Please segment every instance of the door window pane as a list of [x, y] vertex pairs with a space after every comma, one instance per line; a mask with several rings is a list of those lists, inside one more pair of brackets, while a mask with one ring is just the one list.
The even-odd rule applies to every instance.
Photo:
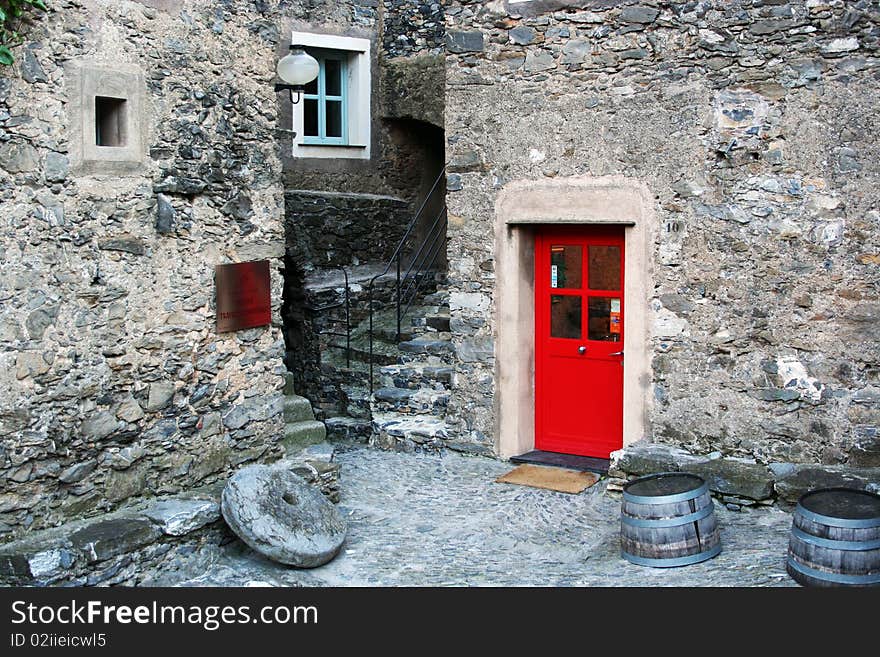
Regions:
[[582, 300], [580, 296], [571, 296], [551, 295], [550, 299], [551, 307], [550, 311], [551, 337], [560, 338], [581, 339]]
[[315, 79], [307, 83], [304, 87], [304, 93], [310, 95], [318, 95], [318, 78], [316, 77]]
[[621, 307], [619, 298], [591, 297], [588, 303], [588, 339], [593, 340], [617, 342], [621, 341]]
[[328, 100], [326, 103], [326, 137], [342, 137], [342, 105], [341, 101], [332, 101]]
[[616, 246], [608, 246], [592, 245], [588, 247], [589, 256], [588, 269], [588, 287], [592, 290], [618, 290], [620, 285], [620, 248]]
[[551, 250], [551, 288], [558, 288], [577, 289], [581, 287], [582, 271], [582, 246], [552, 245]]

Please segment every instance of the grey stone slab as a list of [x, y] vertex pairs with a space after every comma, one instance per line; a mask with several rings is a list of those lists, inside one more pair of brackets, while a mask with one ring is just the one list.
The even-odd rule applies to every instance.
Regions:
[[157, 194], [157, 201], [156, 231], [161, 234], [165, 234], [174, 232], [175, 225], [176, 211], [171, 203], [170, 199], [166, 196], [162, 194]]
[[681, 470], [685, 466], [697, 463], [700, 459], [683, 449], [670, 445], [658, 443], [640, 443], [633, 443], [625, 449], [612, 455], [611, 468], [627, 473], [638, 476], [663, 472], [672, 472]]
[[165, 534], [173, 536], [182, 536], [205, 526], [220, 519], [220, 509], [218, 504], [212, 500], [186, 499], [170, 499], [155, 503], [144, 511], [144, 515], [154, 521]]
[[509, 31], [508, 35], [511, 42], [518, 45], [526, 45], [532, 43], [536, 37], [536, 31], [532, 28], [525, 26], [517, 26]]
[[91, 459], [84, 462], [75, 464], [63, 470], [58, 476], [59, 481], [68, 484], [76, 483], [82, 480], [95, 470], [97, 463], [96, 459]]
[[682, 465], [681, 470], [703, 477], [713, 492], [748, 498], [755, 500], [762, 500], [770, 498], [773, 493], [774, 475], [767, 467], [759, 464], [743, 462], [735, 459], [720, 458]]
[[69, 158], [61, 153], [51, 152], [47, 154], [44, 169], [44, 175], [47, 182], [62, 182], [67, 179], [69, 170]]
[[811, 490], [838, 487], [862, 489], [867, 490], [873, 484], [880, 482], [880, 468], [858, 469], [841, 466], [797, 465], [780, 476], [774, 485], [775, 492], [783, 499], [791, 503], [797, 502], [801, 495]]
[[118, 425], [116, 418], [112, 413], [106, 411], [102, 411], [93, 414], [84, 420], [80, 427], [80, 434], [87, 438], [95, 440], [100, 440], [106, 437], [115, 431]]
[[81, 553], [90, 562], [100, 561], [132, 551], [155, 541], [160, 535], [160, 530], [145, 518], [115, 518], [107, 520], [99, 520], [80, 529], [70, 536], [71, 545]]
[[485, 47], [483, 33], [479, 31], [448, 31], [446, 42], [447, 50], [451, 53], [482, 52]]

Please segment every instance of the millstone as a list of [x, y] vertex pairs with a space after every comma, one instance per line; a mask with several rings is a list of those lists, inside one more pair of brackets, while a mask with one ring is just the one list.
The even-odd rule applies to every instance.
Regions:
[[346, 524], [335, 507], [321, 493], [283, 465], [276, 464], [272, 466], [252, 465], [241, 469], [229, 479], [222, 494], [221, 509], [224, 518], [232, 530], [251, 548], [274, 561], [302, 568], [318, 567], [333, 559], [341, 548], [347, 532]]

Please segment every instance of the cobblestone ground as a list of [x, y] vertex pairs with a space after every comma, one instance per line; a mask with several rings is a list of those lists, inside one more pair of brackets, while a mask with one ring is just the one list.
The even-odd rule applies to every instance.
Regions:
[[222, 546], [209, 546], [164, 564], [160, 570], [147, 574], [142, 585], [217, 586], [269, 585], [273, 586], [688, 586], [795, 586], [783, 568], [792, 515], [774, 507], [733, 512], [716, 503], [723, 548], [721, 555], [702, 564], [666, 569], [640, 567], [620, 559], [618, 541], [620, 493], [605, 493], [604, 480], [577, 496], [514, 485], [493, 483], [495, 478], [514, 467], [506, 462], [451, 453], [441, 456], [392, 453], [357, 446], [340, 448], [342, 498], [339, 508], [349, 523], [349, 533], [341, 553], [330, 563], [312, 570], [291, 569], [264, 559], [236, 540]]

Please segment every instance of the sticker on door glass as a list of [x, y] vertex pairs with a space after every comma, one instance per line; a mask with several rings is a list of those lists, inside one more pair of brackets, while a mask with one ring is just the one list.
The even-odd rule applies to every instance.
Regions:
[[581, 287], [582, 267], [582, 247], [574, 245], [552, 245], [550, 249], [551, 281], [551, 288], [577, 289]]
[[609, 333], [614, 334], [618, 334], [621, 332], [620, 321], [620, 313], [616, 312], [611, 312], [610, 315]]
[[612, 298], [610, 304], [610, 312], [615, 313], [620, 313], [621, 301], [619, 298]]

